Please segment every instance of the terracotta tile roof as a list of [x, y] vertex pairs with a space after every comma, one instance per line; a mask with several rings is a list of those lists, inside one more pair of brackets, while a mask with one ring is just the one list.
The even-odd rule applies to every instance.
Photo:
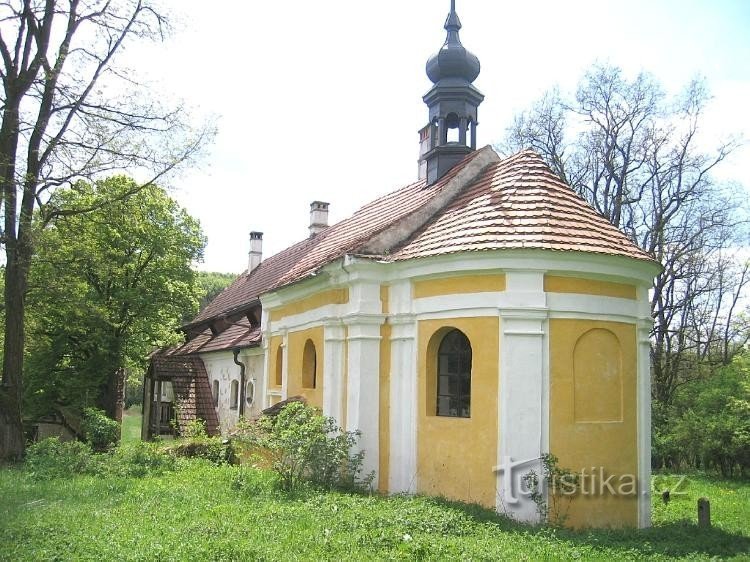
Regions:
[[175, 408], [178, 427], [182, 430], [188, 422], [197, 419], [203, 419], [206, 423], [206, 430], [209, 435], [219, 435], [218, 417], [213, 404], [213, 399], [206, 369], [202, 360], [197, 355], [170, 355], [162, 353], [152, 355], [149, 372], [155, 379], [168, 381], [172, 382], [177, 408]]
[[[328, 228], [314, 237], [304, 240], [265, 260], [251, 274], [243, 274], [208, 305], [189, 326], [195, 326], [215, 318], [248, 308], [264, 293], [301, 280], [346, 254], [365, 255], [382, 259], [399, 260], [458, 252], [497, 249], [543, 249], [590, 252], [625, 256], [642, 260], [653, 260], [556, 177], [536, 153], [528, 149], [501, 161], [486, 147], [469, 155], [436, 184], [428, 187], [422, 180], [379, 198], [361, 208], [350, 217]], [[433, 212], [425, 224], [397, 240], [381, 236], [390, 229], [398, 233], [394, 225], [405, 221], [449, 195], [453, 197]], [[200, 342], [188, 342], [181, 353], [219, 349], [219, 343], [209, 343], [210, 333], [199, 334]], [[455, 196], [451, 195], [462, 173], [481, 162], [483, 167]], [[220, 340], [225, 343], [235, 336], [245, 338], [237, 341], [255, 341], [249, 333], [242, 336], [239, 326]], [[395, 241], [391, 246], [383, 248], [383, 240]]]
[[181, 345], [170, 348], [163, 351], [164, 354], [173, 355], [183, 355], [195, 353], [204, 345], [211, 340], [212, 334], [210, 329], [206, 328], [203, 332]]
[[[457, 166], [437, 183], [426, 189], [424, 180], [416, 182], [373, 201], [360, 209], [352, 216], [328, 228], [314, 237], [306, 239], [261, 262], [259, 266], [249, 274], [245, 273], [241, 275], [196, 316], [188, 326], [194, 326], [223, 315], [246, 308], [262, 294], [272, 289], [298, 281], [325, 265], [357, 249], [373, 236], [384, 230], [399, 219], [420, 208], [427, 201], [440, 194], [443, 188], [460, 170], [462, 166]], [[475, 152], [464, 158], [464, 164], [474, 159], [479, 152]]]
[[362, 253], [362, 246], [369, 240], [396, 222], [417, 210], [439, 194], [457, 174], [460, 170], [480, 154], [478, 150], [466, 156], [463, 161], [432, 186], [427, 187], [423, 179], [377, 199], [358, 210], [350, 217], [328, 228], [321, 241], [305, 254], [297, 264], [281, 277], [275, 286], [279, 287], [297, 281], [314, 272], [321, 267], [349, 253]]
[[159, 352], [164, 355], [187, 355], [205, 352], [257, 346], [261, 341], [261, 331], [259, 326], [252, 326], [246, 316], [231, 324], [223, 331], [214, 336], [209, 328], [204, 329], [201, 333], [184, 343], [180, 345], [165, 349]]
[[478, 180], [466, 189], [417, 234], [392, 254], [391, 259], [400, 260], [458, 252], [503, 249], [541, 249], [589, 252], [623, 256], [643, 260], [653, 260], [589, 205], [551, 171], [539, 155], [530, 150], [525, 150], [488, 167]]
[[246, 273], [241, 274], [238, 278], [203, 309], [189, 325], [194, 325], [233, 311], [241, 309], [258, 298], [263, 293], [276, 285], [281, 277], [283, 276], [321, 241], [327, 230], [314, 237], [306, 239], [264, 260], [250, 274]]
[[259, 326], [252, 327], [245, 317], [240, 321], [233, 324], [225, 330], [218, 334], [197, 350], [199, 353], [242, 347], [247, 347], [254, 343], [259, 343], [261, 338], [261, 331]]

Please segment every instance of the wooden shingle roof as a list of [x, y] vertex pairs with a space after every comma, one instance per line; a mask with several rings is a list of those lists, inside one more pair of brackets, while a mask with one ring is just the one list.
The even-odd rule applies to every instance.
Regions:
[[172, 381], [176, 404], [180, 407], [176, 408], [176, 420], [180, 431], [184, 430], [189, 422], [196, 419], [203, 419], [206, 423], [206, 430], [209, 435], [219, 435], [219, 423], [207, 374], [203, 361], [196, 355], [173, 355], [162, 353], [158, 353], [151, 356], [149, 373], [155, 380]]

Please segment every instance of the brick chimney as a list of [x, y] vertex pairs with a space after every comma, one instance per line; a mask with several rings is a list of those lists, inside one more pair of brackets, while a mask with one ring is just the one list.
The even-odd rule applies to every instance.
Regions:
[[310, 237], [313, 237], [328, 227], [328, 212], [329, 202], [313, 201], [310, 206], [310, 223], [309, 227]]
[[248, 255], [248, 266], [247, 273], [252, 272], [262, 262], [262, 245], [263, 233], [261, 232], [252, 231], [249, 235], [250, 243], [250, 249]]

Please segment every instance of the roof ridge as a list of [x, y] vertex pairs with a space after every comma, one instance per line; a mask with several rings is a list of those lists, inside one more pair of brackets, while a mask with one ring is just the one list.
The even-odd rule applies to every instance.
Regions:
[[[530, 149], [513, 154], [501, 159], [490, 145], [487, 145], [480, 150], [490, 149], [498, 159], [488, 164], [470, 181], [465, 183], [462, 189], [455, 194], [453, 198], [444, 205], [441, 210], [447, 209], [451, 204], [455, 202], [462, 193], [466, 193], [467, 189], [476, 184], [484, 176], [490, 172], [493, 166], [495, 170], [509, 163], [512, 170], [512, 165], [511, 161], [517, 159]], [[433, 224], [441, 218], [445, 216], [443, 213], [434, 213], [421, 227], [413, 232], [397, 246], [393, 248], [393, 253], [396, 253], [406, 246]]]
[[558, 176], [536, 151], [527, 148], [504, 158], [489, 168], [448, 206], [417, 232], [389, 257], [394, 261], [458, 252], [498, 249], [541, 249], [592, 252], [654, 262], [654, 257], [643, 250]]
[[436, 215], [443, 210], [468, 186], [472, 185], [491, 166], [501, 160], [489, 144], [481, 149], [471, 154], [471, 158], [466, 158], [452, 169], [453, 174], [424, 205], [401, 217], [396, 221], [387, 225], [384, 229], [370, 237], [366, 244], [358, 248], [362, 253], [380, 255], [389, 252], [405, 243], [426, 225], [433, 221]]

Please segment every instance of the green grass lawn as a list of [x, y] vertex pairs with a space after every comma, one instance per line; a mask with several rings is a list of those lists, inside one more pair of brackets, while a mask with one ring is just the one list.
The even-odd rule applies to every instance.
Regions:
[[[750, 484], [715, 480], [692, 475], [684, 489], [685, 493], [666, 505], [654, 502], [655, 527], [642, 531], [604, 531], [574, 532], [549, 528], [535, 528], [514, 523], [484, 509], [422, 497], [378, 497], [308, 491], [291, 496], [275, 490], [270, 473], [231, 466], [216, 467], [202, 461], [188, 461], [180, 471], [140, 479], [115, 477], [105, 479], [85, 476], [36, 482], [25, 470], [0, 468], [0, 560], [386, 560], [390, 559], [459, 560], [543, 560], [576, 559], [591, 560], [750, 559]], [[695, 499], [703, 494], [711, 499], [714, 528], [700, 531], [693, 523]]]
[[130, 443], [141, 439], [141, 411], [140, 406], [134, 406], [123, 412], [123, 416], [121, 434], [121, 439], [122, 443]]

